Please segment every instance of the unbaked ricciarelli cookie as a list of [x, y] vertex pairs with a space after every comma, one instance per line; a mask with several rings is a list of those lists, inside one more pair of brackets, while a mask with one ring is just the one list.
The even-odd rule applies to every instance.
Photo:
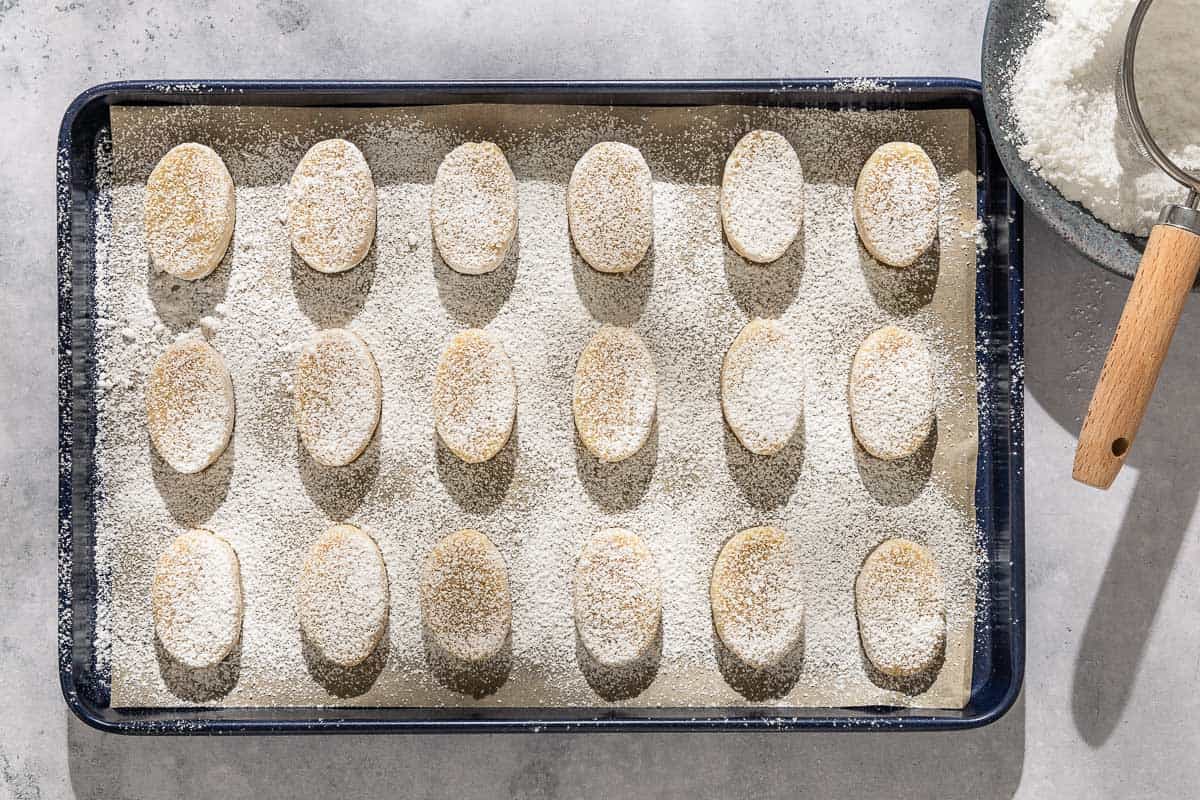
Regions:
[[860, 638], [865, 654], [878, 671], [894, 677], [911, 677], [930, 669], [942, 655], [945, 643], [945, 588], [940, 571], [931, 553], [920, 544], [900, 538], [884, 541], [872, 551], [862, 565], [855, 583], [855, 602]]
[[326, 466], [343, 466], [352, 462], [366, 449], [375, 433], [381, 414], [382, 388], [380, 375], [369, 346], [357, 334], [345, 329], [328, 329], [314, 333], [301, 348], [294, 380], [294, 415], [301, 440], [314, 460]]
[[235, 552], [228, 542], [209, 531], [196, 529], [177, 536], [159, 556], [151, 586], [151, 601], [155, 633], [162, 646], [174, 660], [191, 669], [203, 669], [215, 666], [233, 651], [240, 636], [243, 612], [243, 599], [239, 562]]
[[644, 658], [654, 643], [659, 632], [662, 607], [660, 575], [653, 555], [638, 535], [627, 530], [615, 528], [601, 531], [591, 537], [581, 550], [575, 568], [573, 588], [573, 615], [580, 640], [592, 659], [601, 666], [615, 668], [627, 666]]
[[774, 320], [755, 318], [748, 323], [731, 344], [723, 360], [720, 381], [723, 414], [731, 429], [745, 448], [759, 455], [772, 455], [780, 451], [794, 435], [802, 418], [805, 373], [799, 345], [783, 324]]
[[637, 453], [647, 441], [653, 427], [657, 398], [657, 377], [652, 355], [640, 337], [632, 329], [606, 325], [601, 328], [586, 345], [578, 360], [574, 381], [572, 408], [577, 431], [586, 449], [600, 461], [619, 462]]
[[804, 627], [804, 604], [799, 582], [798, 561], [795, 542], [787, 533], [777, 527], [756, 527], [738, 533], [724, 545], [713, 568], [710, 585], [710, 600], [714, 626], [724, 646], [745, 665], [759, 670], [777, 666], [802, 642]]
[[938, 174], [930, 158], [921, 146], [907, 142], [890, 142], [877, 148], [863, 166], [855, 187], [853, 209], [856, 226], [863, 245], [876, 260], [891, 267], [906, 267], [911, 265], [931, 247], [937, 234], [940, 206]]
[[310, 548], [302, 567], [297, 589], [297, 601], [300, 626], [305, 638], [324, 660], [345, 668], [354, 667], [368, 658], [377, 646], [387, 626], [390, 600], [387, 570], [379, 548], [370, 536], [352, 524], [337, 524], [328, 529]]
[[804, 179], [800, 161], [793, 147], [782, 135], [772, 131], [754, 130], [742, 137], [729, 155], [725, 165], [720, 195], [720, 209], [724, 231], [731, 247], [747, 260], [758, 263], [770, 263], [782, 257], [799, 233], [803, 220], [804, 198]]
[[884, 460], [893, 460], [911, 455], [919, 449], [931, 432], [935, 414], [935, 396], [931, 356], [924, 343], [916, 334], [890, 324], [872, 333], [860, 346], [851, 365], [848, 394], [849, 409], [853, 432], [860, 445], [871, 455]]
[[236, 201], [234, 183], [221, 157], [209, 147], [195, 143], [185, 143], [172, 148], [156, 165], [147, 181], [144, 208], [144, 220], [146, 243], [152, 262], [156, 267], [178, 278], [194, 280], [207, 276], [216, 268], [227, 250], [234, 230]]
[[199, 472], [213, 463], [225, 451], [232, 434], [235, 416], [234, 388], [229, 373], [220, 354], [200, 337], [186, 337], [170, 345], [155, 361], [148, 376], [145, 393], [149, 437], [155, 451], [175, 471], [187, 474]]
[[353, 268], [363, 260], [369, 251], [375, 235], [377, 214], [377, 195], [370, 168], [360, 150], [344, 138], [320, 141], [309, 149], [298, 164], [290, 181], [287, 223], [293, 249], [310, 267], [324, 273], [337, 273]]
[[512, 621], [511, 596], [506, 565], [499, 551], [485, 535], [475, 530], [466, 529], [451, 534], [440, 541], [427, 556], [420, 577], [418, 590], [423, 622], [426, 630], [440, 650], [460, 662], [476, 664], [490, 660], [500, 654], [509, 635]]
[[517, 388], [512, 364], [499, 340], [485, 330], [472, 329], [456, 334], [441, 355], [434, 377], [432, 399], [436, 430], [443, 443], [458, 457], [468, 463], [478, 463], [491, 459], [505, 446], [513, 430], [517, 403]]
[[569, 227], [573, 242], [583, 259], [595, 270], [606, 273], [620, 273], [630, 271], [644, 258], [652, 243], [654, 226], [653, 191], [650, 170], [638, 148], [620, 142], [600, 142], [589, 149], [575, 165], [567, 189], [567, 207]]
[[493, 271], [503, 263], [517, 232], [517, 195], [515, 178], [506, 158], [498, 146], [490, 142], [468, 142], [459, 146], [446, 155], [438, 168], [432, 191], [430, 210], [433, 237], [442, 260], [452, 269], [463, 274], [481, 274]]

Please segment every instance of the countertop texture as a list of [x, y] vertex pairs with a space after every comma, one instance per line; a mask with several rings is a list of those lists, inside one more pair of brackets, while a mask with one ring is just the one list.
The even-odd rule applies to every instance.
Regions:
[[918, 74], [976, 77], [986, 4], [977, 0], [908, 0], [850, 4], [837, 0], [712, 2], [502, 3], [248, 1], [191, 3], [0, 0], [0, 515], [0, 798], [425, 797], [804, 797], [909, 798], [1188, 797], [1200, 794], [1200, 629], [1197, 625], [1200, 572], [1200, 422], [1194, 389], [1200, 377], [1200, 299], [1190, 301], [1138, 443], [1111, 492], [1101, 493], [1070, 481], [1071, 459], [1082, 415], [1128, 286], [1091, 265], [1030, 216], [1026, 238], [1028, 661], [1024, 694], [1009, 714], [989, 728], [959, 734], [835, 734], [545, 735], [246, 738], [128, 738], [97, 733], [71, 717], [59, 693], [55, 654], [56, 391], [55, 384], [54, 142], [60, 117], [72, 97], [91, 84], [123, 78], [707, 78]]

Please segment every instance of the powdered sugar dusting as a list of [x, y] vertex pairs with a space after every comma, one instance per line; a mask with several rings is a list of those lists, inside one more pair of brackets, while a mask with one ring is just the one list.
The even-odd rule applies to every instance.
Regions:
[[[728, 107], [689, 109], [470, 106], [402, 109], [113, 108], [115, 155], [111, 223], [97, 272], [98, 402], [97, 561], [102, 584], [97, 647], [110, 657], [114, 704], [593, 705], [604, 702], [582, 674], [572, 609], [572, 575], [581, 546], [598, 530], [619, 526], [639, 533], [654, 556], [663, 584], [661, 657], [652, 682], [624, 705], [734, 705], [749, 702], [721, 671], [709, 610], [708, 583], [720, 547], [736, 530], [775, 524], [796, 538], [806, 613], [803, 667], [783, 691], [754, 703], [960, 705], [967, 695], [976, 573], [973, 491], [975, 439], [974, 245], [960, 234], [975, 226], [972, 123], [966, 111], [836, 112]], [[417, 600], [420, 569], [436, 542], [462, 527], [486, 533], [504, 559], [513, 598], [506, 680], [479, 700], [446, 687], [430, 664]], [[852, 597], [858, 566], [876, 544], [900, 533], [931, 548], [947, 583], [947, 661], [929, 691], [913, 696], [874, 683], [864, 669]], [[155, 657], [148, 591], [154, 560], [175, 533], [202, 525], [227, 539], [240, 557], [245, 598], [241, 645], [199, 692], [187, 690]], [[370, 659], [334, 680], [309, 665], [299, 628], [296, 593], [303, 556], [333, 520], [346, 520], [374, 536], [388, 570], [392, 609], [386, 636]], [[229, 255], [209, 278], [191, 283], [157, 280], [147, 270], [140, 215], [145, 179], [157, 158], [176, 142], [209, 141], [229, 166], [237, 187], [238, 221]], [[209, 340], [227, 361], [239, 403], [232, 444], [211, 468], [190, 477], [156, 467], [145, 440], [143, 386], [155, 353], [209, 315], [221, 319]], [[931, 344], [938, 397], [938, 438], [930, 457], [895, 466], [859, 458], [845, 400], [850, 361], [865, 335], [891, 321], [918, 332]], [[361, 148], [379, 188], [376, 257], [340, 275], [321, 275], [293, 258], [282, 214], [290, 174], [312, 140], [343, 137]], [[309, 459], [291, 424], [294, 346], [319, 329], [347, 326], [369, 341], [383, 380], [382, 418], [371, 446], [350, 466], [327, 469]], [[459, 276], [438, 259], [428, 223], [431, 188], [439, 160], [462, 141], [483, 138], [499, 143], [518, 177], [519, 239], [505, 263], [485, 276]], [[626, 275], [602, 275], [573, 255], [566, 217], [566, 186], [574, 165], [590, 145], [615, 139], [639, 148], [654, 174], [654, 249]], [[854, 181], [873, 148], [897, 138], [921, 143], [942, 175], [944, 205], [937, 258], [893, 276], [861, 251], [850, 210]], [[796, 145], [806, 174], [804, 232], [782, 261], [763, 268], [749, 266], [722, 239], [718, 191], [725, 159], [741, 135], [756, 128], [778, 130]], [[747, 454], [727, 429], [720, 409], [719, 370], [728, 345], [755, 315], [777, 319], [796, 335], [805, 366], [804, 437], [772, 458]], [[619, 464], [597, 464], [576, 440], [571, 402], [576, 363], [586, 343], [604, 322], [633, 328], [654, 357], [659, 403], [653, 433], [638, 454]], [[505, 342], [518, 385], [517, 427], [507, 446], [489, 462], [470, 466], [440, 448], [434, 429], [432, 383], [441, 349], [454, 333], [482, 327]]]

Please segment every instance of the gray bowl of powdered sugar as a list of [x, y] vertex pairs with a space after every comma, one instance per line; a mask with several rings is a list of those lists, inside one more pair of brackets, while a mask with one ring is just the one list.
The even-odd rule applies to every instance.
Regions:
[[[1150, 227], [1164, 204], [1182, 202], [1187, 192], [1139, 154], [1117, 116], [1115, 85], [1125, 35], [1136, 0], [992, 0], [985, 28], [982, 65], [985, 106], [996, 148], [1010, 178], [1028, 206], [1077, 249], [1103, 267], [1130, 278], [1136, 272]], [[1195, 33], [1195, 0], [1156, 0], [1140, 34], [1136, 74], [1140, 106], [1157, 141], [1184, 169], [1200, 170], [1200, 62], [1193, 58], [1200, 36]]]

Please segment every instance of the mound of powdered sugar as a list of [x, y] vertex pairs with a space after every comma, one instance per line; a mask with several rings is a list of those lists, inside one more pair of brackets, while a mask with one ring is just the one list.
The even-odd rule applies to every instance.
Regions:
[[[1022, 142], [1018, 153], [1069, 200], [1080, 202], [1098, 218], [1119, 231], [1146, 236], [1165, 203], [1182, 201], [1186, 191], [1137, 151], [1126, 125], [1117, 120], [1116, 82], [1129, 21], [1137, 0], [1045, 0], [1046, 22], [1029, 45], [1012, 79], [1010, 99]], [[1200, 170], [1200, 63], [1195, 56], [1200, 40], [1196, 24], [1198, 9], [1194, 0], [1156, 0], [1146, 18], [1138, 42], [1135, 76], [1140, 109], [1160, 147], [1186, 170]]]
[[[967, 111], [844, 112], [756, 108], [567, 108], [494, 105], [400, 109], [114, 108], [112, 193], [97, 254], [96, 301], [98, 352], [97, 493], [98, 649], [117, 705], [594, 705], [604, 702], [583, 676], [572, 610], [573, 574], [581, 547], [596, 531], [621, 526], [641, 536], [662, 577], [661, 649], [652, 682], [623, 705], [712, 706], [744, 704], [749, 691], [722, 672], [709, 609], [708, 584], [720, 548], [737, 530], [775, 524], [796, 539], [806, 615], [803, 667], [784, 690], [753, 701], [781, 705], [962, 705], [969, 692], [977, 561], [973, 503], [977, 425], [974, 312], [976, 226], [973, 124]], [[479, 699], [450, 690], [438, 677], [423, 636], [418, 584], [425, 557], [443, 536], [468, 527], [487, 534], [505, 560], [512, 597], [512, 631], [502, 684]], [[880, 541], [899, 534], [928, 546], [947, 582], [947, 651], [938, 679], [925, 693], [911, 696], [874, 682], [863, 665], [852, 590], [862, 560]], [[156, 557], [175, 534], [191, 526], [214, 530], [236, 548], [246, 602], [240, 645], [216, 672], [199, 676], [169, 669], [156, 657], [148, 591]], [[375, 655], [351, 670], [318, 670], [309, 661], [300, 635], [296, 591], [304, 554], [334, 521], [349, 521], [374, 537], [387, 565], [391, 606], [387, 631]], [[148, 267], [140, 219], [146, 177], [161, 154], [180, 141], [204, 141], [222, 155], [237, 185], [238, 220], [228, 256], [210, 277], [178, 282]], [[146, 441], [143, 385], [152, 360], [178, 334], [199, 329], [226, 360], [235, 387], [238, 414], [234, 439], [213, 466], [195, 476], [178, 475], [152, 456]], [[931, 345], [938, 396], [937, 444], [902, 463], [879, 463], [856, 450], [845, 397], [851, 359], [865, 335], [887, 323], [903, 324]], [[338, 469], [317, 464], [297, 439], [289, 383], [298, 355], [295, 343], [329, 327], [345, 327], [369, 341], [383, 381], [379, 430], [359, 460]], [[309, 145], [331, 136], [346, 138], [363, 150], [378, 190], [378, 229], [373, 250], [356, 268], [335, 276], [317, 273], [292, 254], [284, 218], [288, 179]], [[460, 275], [444, 265], [431, 241], [429, 206], [433, 177], [445, 153], [471, 139], [497, 142], [517, 175], [518, 234], [504, 263], [486, 275]], [[577, 159], [599, 141], [624, 141], [643, 152], [654, 178], [654, 245], [645, 259], [626, 275], [600, 275], [573, 251], [566, 219], [566, 187]], [[604, 323], [633, 327], [651, 352], [658, 378], [658, 411], [650, 439], [634, 456], [614, 465], [594, 459], [577, 440], [571, 406], [576, 363], [586, 343]], [[803, 432], [774, 457], [753, 456], [730, 433], [721, 414], [719, 375], [726, 348], [751, 317], [775, 318], [795, 335], [805, 367]], [[783, 257], [768, 267], [750, 265], [723, 239], [718, 196], [725, 159], [742, 134], [757, 127], [781, 132], [796, 148], [806, 175], [802, 234]], [[860, 246], [851, 210], [854, 181], [871, 151], [892, 139], [921, 143], [941, 175], [940, 248], [903, 272], [882, 268]], [[468, 465], [449, 452], [434, 433], [432, 390], [438, 357], [455, 332], [483, 327], [503, 341], [517, 378], [517, 423], [508, 443], [491, 461]]]

